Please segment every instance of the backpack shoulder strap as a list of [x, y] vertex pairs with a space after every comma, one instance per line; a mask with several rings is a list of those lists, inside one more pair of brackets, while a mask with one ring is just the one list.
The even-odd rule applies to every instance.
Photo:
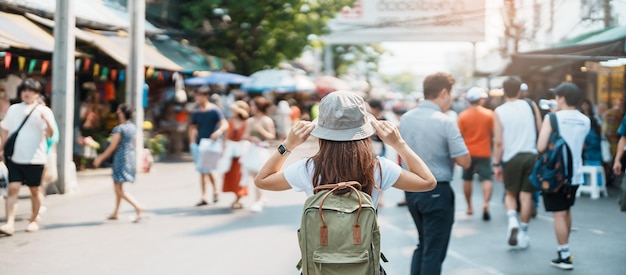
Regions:
[[539, 130], [536, 125], [536, 117], [535, 110], [533, 106], [532, 101], [532, 100], [527, 98], [523, 100], [526, 101], [529, 106], [530, 107], [533, 119], [533, 124], [535, 129], [536, 137], [539, 135]]
[[[565, 146], [565, 152], [567, 159], [567, 166], [566, 177], [568, 180], [568, 184], [571, 184], [571, 180], [573, 175], [573, 162], [571, 149], [565, 140], [563, 140]], [[549, 113], [549, 117], [552, 129], [552, 131], [556, 133], [562, 138], [560, 135], [558, 123], [556, 114], [554, 113]]]

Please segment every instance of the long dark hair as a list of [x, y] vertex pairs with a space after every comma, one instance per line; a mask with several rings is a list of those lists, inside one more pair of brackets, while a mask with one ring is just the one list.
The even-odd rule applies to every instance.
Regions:
[[[579, 107], [579, 111], [588, 116], [591, 122], [590, 126], [593, 131], [599, 136], [601, 136], [601, 126], [595, 117], [595, 113], [594, 111], [592, 102], [588, 99], [583, 99], [580, 104]], [[585, 104], [588, 106], [588, 113], [585, 113], [581, 106]]]
[[374, 178], [374, 172], [377, 167], [380, 171], [380, 164], [373, 152], [370, 139], [365, 139], [350, 141], [334, 141], [319, 139], [319, 151], [312, 157], [307, 162], [313, 161], [314, 167], [314, 171], [312, 179], [313, 186], [343, 182], [348, 181], [358, 181], [362, 186], [361, 190], [371, 196], [373, 188], [377, 188]]

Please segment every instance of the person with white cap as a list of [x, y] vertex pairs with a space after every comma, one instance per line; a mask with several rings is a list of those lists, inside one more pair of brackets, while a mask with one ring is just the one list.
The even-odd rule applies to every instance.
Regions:
[[459, 129], [471, 156], [471, 164], [469, 168], [463, 170], [463, 186], [465, 198], [468, 206], [466, 212], [469, 216], [473, 214], [473, 209], [471, 201], [472, 191], [472, 182], [473, 176], [477, 173], [482, 184], [483, 194], [483, 214], [482, 218], [485, 222], [490, 220], [489, 207], [489, 203], [492, 193], [493, 188], [492, 184], [493, 172], [491, 168], [491, 144], [493, 133], [493, 111], [484, 107], [483, 106], [488, 95], [483, 88], [477, 87], [472, 87], [465, 95], [471, 106], [459, 115], [458, 122]]
[[[424, 161], [433, 173], [437, 181], [436, 189], [423, 193], [405, 192], [408, 208], [418, 231], [419, 243], [414, 251], [410, 275], [432, 275], [441, 274], [442, 265], [446, 257], [451, 231], [454, 221], [455, 204], [454, 193], [451, 184], [453, 177], [453, 170], [455, 163], [467, 170], [471, 161], [470, 155], [458, 128], [456, 120], [445, 113], [450, 109], [452, 101], [452, 87], [456, 81], [449, 73], [435, 73], [426, 77], [423, 83], [424, 100], [420, 102], [418, 107], [404, 114], [400, 121], [400, 133], [411, 149], [419, 155], [424, 157]], [[402, 160], [405, 167], [412, 164], [406, 160]]]
[[[387, 121], [379, 121], [366, 111], [366, 104], [362, 97], [352, 92], [344, 91], [337, 91], [329, 94], [320, 101], [318, 119], [312, 122], [301, 121], [292, 127], [286, 138], [264, 165], [254, 180], [256, 186], [262, 189], [276, 191], [292, 189], [296, 191], [303, 191], [309, 196], [313, 195], [314, 186], [350, 181], [358, 181], [362, 186], [362, 190], [372, 196], [374, 205], [377, 205], [381, 192], [391, 187], [414, 192], [427, 191], [435, 188], [436, 184], [434, 176], [421, 158], [414, 153], [400, 135], [397, 127]], [[280, 172], [288, 154], [312, 136], [319, 138], [319, 150], [314, 156], [297, 161]], [[408, 164], [408, 170], [403, 169], [393, 161], [375, 155], [372, 150], [370, 136], [377, 134], [383, 141], [397, 151]]]

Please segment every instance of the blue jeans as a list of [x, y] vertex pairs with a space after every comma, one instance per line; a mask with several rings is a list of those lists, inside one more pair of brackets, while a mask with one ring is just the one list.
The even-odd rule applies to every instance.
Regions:
[[441, 270], [442, 264], [446, 256], [452, 227], [454, 220], [455, 197], [452, 188], [448, 182], [438, 182], [436, 188], [428, 192], [405, 192], [408, 208], [417, 228], [419, 235], [419, 243], [414, 252], [411, 267], [411, 275], [434, 275], [441, 274]]

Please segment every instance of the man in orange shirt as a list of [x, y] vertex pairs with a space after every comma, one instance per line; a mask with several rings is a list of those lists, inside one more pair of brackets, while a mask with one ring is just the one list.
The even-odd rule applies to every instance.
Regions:
[[470, 102], [470, 106], [458, 116], [458, 122], [459, 128], [470, 153], [471, 159], [471, 164], [469, 168], [464, 170], [462, 177], [464, 181], [464, 193], [468, 205], [467, 210], [468, 215], [473, 215], [473, 209], [471, 201], [472, 187], [472, 180], [475, 173], [477, 173], [482, 184], [483, 194], [483, 221], [490, 221], [489, 207], [489, 203], [492, 193], [492, 180], [493, 174], [491, 166], [491, 142], [493, 134], [493, 112], [483, 106], [488, 96], [484, 89], [477, 87], [473, 87], [466, 93], [466, 99]]

